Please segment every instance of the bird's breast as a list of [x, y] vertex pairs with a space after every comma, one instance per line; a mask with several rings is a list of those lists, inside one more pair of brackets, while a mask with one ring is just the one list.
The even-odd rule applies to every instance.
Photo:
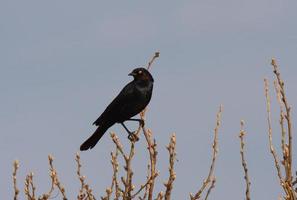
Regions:
[[149, 87], [135, 87], [137, 88], [135, 94], [137, 99], [141, 102], [146, 101], [150, 101], [152, 93], [152, 91], [153, 87], [151, 86]]

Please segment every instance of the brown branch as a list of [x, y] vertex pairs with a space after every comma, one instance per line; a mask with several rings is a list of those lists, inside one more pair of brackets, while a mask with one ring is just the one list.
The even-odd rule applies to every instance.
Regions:
[[19, 161], [17, 160], [15, 160], [13, 164], [13, 172], [12, 176], [13, 180], [14, 196], [14, 200], [17, 200], [18, 199], [19, 191], [18, 187], [17, 186], [17, 172], [19, 168]]
[[[129, 155], [126, 155], [123, 149], [123, 147], [119, 139], [115, 133], [112, 133], [110, 134], [113, 141], [116, 146], [118, 152], [120, 152], [123, 157], [125, 161], [125, 165], [124, 168], [126, 172], [126, 178], [122, 177], [121, 176], [121, 180], [124, 186], [124, 190], [122, 191], [123, 199], [131, 199], [131, 192], [133, 191], [134, 187], [132, 183], [133, 172], [132, 169], [131, 162], [134, 156], [135, 152], [135, 142], [138, 140], [131, 140], [130, 143], [130, 150]], [[119, 197], [119, 186], [117, 191], [116, 189], [116, 196]], [[138, 133], [133, 134], [136, 136]]]
[[79, 153], [76, 153], [75, 162], [76, 160], [77, 166], [77, 170], [76, 172], [81, 185], [79, 193], [77, 198], [80, 200], [84, 199], [85, 195], [84, 197], [85, 180], [85, 177], [81, 175], [81, 166], [82, 166], [80, 162], [80, 157]]
[[146, 188], [147, 188], [147, 187], [154, 178], [156, 178], [156, 177], [158, 174], [156, 172], [155, 176], [151, 177], [149, 177], [149, 178], [145, 184], [140, 186], [139, 190], [134, 194], [132, 195], [131, 199], [135, 198], [138, 194]]
[[119, 165], [117, 158], [119, 153], [118, 148], [117, 150], [116, 148], [115, 153], [111, 153], [111, 157], [112, 157], [111, 161], [113, 169], [113, 179], [111, 189], [112, 191], [114, 185], [115, 188], [115, 200], [118, 200], [121, 194], [121, 189], [120, 189], [118, 180], [117, 176]]
[[169, 145], [167, 147], [168, 153], [169, 151], [169, 177], [167, 183], [164, 184], [166, 188], [165, 195], [165, 200], [170, 200], [171, 196], [171, 192], [173, 187], [173, 183], [176, 178], [176, 174], [174, 170], [174, 165], [176, 158], [176, 138], [174, 133], [171, 137]]
[[53, 190], [54, 192], [55, 186], [56, 186], [61, 193], [63, 197], [63, 200], [67, 200], [66, 193], [65, 195], [65, 190], [61, 183], [60, 182], [58, 177], [57, 172], [53, 165], [53, 160], [54, 160], [53, 156], [49, 155], [48, 158], [50, 169], [51, 186], [49, 192], [43, 195], [42, 195], [41, 199], [49, 199], [51, 197]]
[[[155, 140], [153, 143], [152, 140], [152, 133], [149, 128], [148, 131], [144, 128], [146, 127], [142, 127], [142, 129], [146, 139], [148, 147], [147, 148], [149, 152], [150, 158], [150, 163], [148, 166], [148, 171], [147, 180], [145, 184], [143, 186], [142, 184], [140, 188], [132, 197], [132, 198], [136, 197], [136, 195], [140, 193], [144, 188], [145, 190], [144, 196], [143, 198], [139, 197], [141, 199], [145, 199], [148, 194], [148, 199], [152, 199], [154, 184], [155, 179], [158, 175], [155, 168], [156, 164], [156, 159], [157, 153]], [[140, 115], [142, 120], [145, 120], [145, 116], [146, 108]]]
[[112, 177], [112, 181], [111, 186], [106, 189], [106, 195], [105, 197], [101, 197], [101, 200], [110, 200], [111, 196], [112, 198], [113, 190], [115, 194], [114, 200], [118, 200], [123, 192], [119, 186], [118, 177], [118, 168], [119, 164], [117, 158], [119, 154], [119, 152], [117, 148], [116, 148], [115, 152], [111, 152], [111, 161], [113, 173]]
[[148, 183], [145, 188], [145, 193], [144, 191], [143, 197], [139, 197], [140, 200], [144, 200], [147, 196], [149, 191], [149, 184], [150, 182], [149, 181], [151, 177], [150, 176], [150, 164], [148, 164], [147, 167], [147, 183]]
[[80, 161], [80, 157], [79, 153], [76, 153], [75, 162], [76, 160], [77, 166], [77, 170], [76, 172], [81, 185], [80, 188], [78, 196], [77, 195], [78, 200], [83, 200], [87, 198], [90, 200], [95, 200], [95, 198], [92, 192], [92, 190], [89, 185], [85, 182], [86, 177], [81, 174], [81, 168], [82, 166]]
[[284, 123], [285, 113], [284, 115], [284, 110], [281, 98], [282, 98], [281, 96], [280, 87], [277, 81], [278, 80], [274, 80], [274, 85], [277, 96], [277, 98], [280, 108], [280, 118], [279, 122], [281, 127], [281, 145], [283, 156], [283, 161], [282, 163], [285, 167], [285, 160], [287, 160], [286, 153], [285, 154], [286, 144], [286, 132]]
[[46, 193], [41, 196], [40, 199], [45, 200], [49, 199], [50, 198], [53, 191], [54, 191], [55, 181], [55, 176], [56, 174], [54, 169], [53, 166], [52, 161], [53, 163], [53, 158], [50, 154], [48, 157], [50, 167], [50, 171], [51, 185], [49, 192]]
[[[133, 191], [135, 187], [132, 183], [132, 179], [134, 172], [133, 174], [131, 163], [133, 158], [135, 154], [135, 143], [139, 140], [140, 130], [145, 128], [143, 126], [142, 128], [140, 124], [138, 128], [136, 131], [132, 140], [130, 140], [130, 151], [129, 156], [124, 156], [126, 157], [125, 162], [126, 160], [126, 164], [125, 169], [127, 173], [126, 176], [126, 180], [122, 182], [126, 185], [125, 186], [124, 197], [127, 196], [127, 199], [131, 199], [135, 197], [136, 195], [136, 194], [132, 195], [132, 191]], [[143, 184], [146, 186], [140, 188], [137, 193], [137, 194], [140, 193], [155, 177], [155, 175], [151, 175], [147, 184]], [[142, 110], [141, 116], [140, 114], [142, 120], [145, 120], [145, 115], [146, 109], [143, 112]]]
[[[142, 129], [147, 142], [147, 148], [149, 152], [150, 160], [150, 176], [153, 177], [157, 177], [156, 167], [157, 157], [157, 151], [156, 147], [157, 147], [156, 141], [152, 139], [152, 133], [150, 129], [146, 130], [146, 129], [144, 126]], [[155, 178], [154, 178], [150, 181], [149, 185], [148, 196], [148, 200], [152, 200], [153, 198], [153, 192], [154, 188]]]
[[265, 77], [264, 82], [265, 89], [266, 105], [267, 115], [268, 129], [269, 145], [271, 154], [272, 154], [277, 172], [280, 183], [280, 184], [282, 187], [284, 182], [283, 180], [281, 170], [279, 163], [279, 160], [277, 155], [274, 149], [273, 143], [272, 140], [272, 134], [271, 111], [270, 104], [271, 104], [269, 92], [269, 84], [267, 79]]
[[278, 66], [275, 59], [272, 59], [271, 64], [273, 67], [274, 71], [273, 71], [277, 79], [280, 89], [281, 99], [285, 107], [286, 112], [285, 114], [285, 118], [287, 122], [288, 132], [288, 138], [289, 142], [288, 147], [288, 161], [286, 169], [286, 180], [288, 183], [292, 183], [292, 140], [292, 132], [291, 113], [290, 115], [291, 108], [287, 100], [284, 86], [284, 82], [281, 78], [280, 72], [279, 71]]
[[54, 183], [57, 187], [61, 193], [63, 197], [63, 200], [67, 200], [64, 187], [63, 186], [59, 180], [57, 172], [54, 168], [53, 165], [53, 157], [51, 156], [49, 156], [49, 161], [52, 174], [52, 177], [53, 175], [55, 181], [54, 182]]
[[[157, 146], [155, 141], [153, 141], [152, 137], [152, 133], [148, 128], [148, 132], [144, 126], [142, 128], [144, 136], [145, 136], [150, 157], [150, 163], [148, 167], [149, 169], [150, 167], [150, 174], [147, 179], [148, 180], [145, 188], [146, 188], [144, 196], [144, 199], [148, 193], [148, 200], [152, 200], [153, 198], [153, 194], [155, 178], [159, 175], [158, 174], [156, 171], [157, 152], [156, 147]], [[149, 62], [147, 66], [147, 70], [151, 70], [150, 69], [155, 59], [159, 57], [160, 56], [160, 52], [155, 52], [154, 56], [152, 58]], [[145, 108], [140, 114], [141, 119], [144, 120], [145, 120], [145, 115], [147, 108]]]
[[244, 177], [246, 184], [246, 200], [250, 200], [250, 187], [251, 183], [249, 179], [247, 163], [245, 159], [244, 150], [245, 143], [244, 142], [244, 137], [246, 133], [244, 130], [244, 122], [245, 121], [241, 120], [241, 129], [239, 134], [240, 142], [240, 150], [241, 160], [242, 166], [244, 170]]
[[[129, 155], [126, 155], [123, 149], [123, 147], [119, 139], [116, 135], [115, 133], [111, 133], [111, 136], [112, 140], [116, 146], [116, 147], [119, 153], [120, 152], [123, 157], [125, 161], [125, 166], [124, 168], [126, 172], [126, 178], [122, 177], [121, 179], [123, 184], [125, 188], [123, 192], [123, 199], [131, 199], [137, 196], [140, 192], [146, 188], [148, 191], [148, 198], [152, 200], [153, 188], [154, 181], [158, 174], [155, 170], [156, 157], [157, 153], [156, 148], [156, 144], [152, 139], [152, 134], [150, 130], [146, 130], [145, 127], [140, 126], [134, 135], [138, 138], [141, 129], [142, 129], [147, 141], [149, 153], [150, 155], [150, 173], [148, 177], [147, 182], [143, 185], [140, 188], [135, 194], [131, 194], [134, 189], [134, 184], [133, 186], [132, 181], [133, 173], [131, 163], [135, 153], [135, 142], [138, 140], [131, 140], [130, 143], [130, 150]], [[141, 114], [141, 119], [145, 120], [145, 109]]]
[[26, 176], [25, 183], [25, 196], [28, 198], [26, 199], [32, 200], [36, 200], [35, 192], [36, 188], [34, 185], [33, 180], [33, 173], [31, 172], [32, 173], [28, 173], [30, 174]]
[[[295, 200], [297, 199], [297, 195], [293, 187], [292, 164], [292, 131], [291, 108], [288, 102], [286, 95], [284, 86], [284, 82], [281, 78], [281, 76], [275, 59], [272, 59], [271, 64], [273, 67], [273, 71], [275, 75], [276, 79], [275, 83], [276, 93], [277, 91], [278, 102], [280, 106], [280, 122], [282, 137], [281, 141], [282, 147], [283, 159], [282, 163], [284, 167], [285, 174], [285, 178], [282, 178], [281, 185], [283, 188], [286, 194], [285, 199], [288, 200]], [[286, 132], [285, 126], [285, 122], [283, 121], [286, 121], [287, 126], [287, 130]], [[286, 134], [288, 134], [288, 140], [286, 143]], [[280, 171], [279, 168], [278, 171]], [[278, 175], [279, 177], [279, 172]]]
[[133, 140], [130, 140], [130, 150], [129, 155], [126, 155], [124, 152], [123, 147], [119, 140], [117, 136], [113, 133], [111, 135], [113, 141], [116, 145], [117, 149], [121, 154], [123, 157], [125, 161], [125, 166], [124, 168], [126, 172], [126, 176], [125, 180], [122, 176], [122, 179], [121, 179], [125, 187], [125, 188], [122, 193], [123, 193], [123, 199], [131, 199], [132, 195], [133, 194], [131, 194], [134, 189], [135, 186], [132, 183], [133, 174], [131, 163], [135, 154], [135, 144], [138, 140], [140, 131], [141, 130], [141, 126], [140, 125], [138, 129], [134, 134]]
[[125, 185], [124, 195], [124, 199], [131, 199], [131, 192], [133, 191], [134, 187], [134, 185], [132, 183], [132, 178], [134, 173], [133, 173], [132, 169], [131, 162], [135, 154], [135, 141], [131, 141], [131, 143], [130, 152], [128, 158], [124, 161], [126, 161], [126, 164], [125, 169], [127, 173], [126, 174], [126, 178], [124, 182], [123, 182]]
[[123, 147], [123, 146], [120, 141], [117, 135], [113, 132], [111, 132], [110, 135], [113, 141], [116, 146], [117, 149], [121, 154], [126, 161], [128, 158], [124, 152]]
[[151, 66], [155, 59], [159, 57], [160, 53], [161, 52], [155, 52], [154, 56], [152, 58], [149, 62], [147, 66], [148, 71], [151, 67]]
[[78, 200], [82, 200], [86, 199], [90, 200], [94, 200], [96, 199], [94, 195], [93, 196], [93, 192], [89, 185], [85, 182], [86, 178], [85, 176], [81, 174], [81, 169], [82, 165], [80, 159], [80, 155], [81, 154], [77, 153], [76, 154], [75, 160], [77, 165], [77, 171], [76, 169], [77, 176], [80, 182], [80, 188], [79, 193], [77, 197]]
[[[221, 105], [217, 114], [216, 119], [216, 125], [214, 131], [214, 138], [212, 147], [213, 149], [212, 156], [212, 160], [207, 178], [203, 181], [203, 183], [201, 187], [195, 195], [191, 194], [190, 195], [190, 199], [193, 200], [197, 200], [201, 198], [201, 195], [207, 186], [212, 182], [213, 178], [214, 171], [216, 158], [218, 153], [218, 130], [220, 126], [221, 122], [222, 106], [223, 105]], [[211, 185], [210, 187], [212, 187]]]
[[158, 195], [156, 200], [162, 200], [164, 196], [163, 192], [160, 192]]
[[[150, 130], [146, 131], [145, 127], [142, 127], [143, 133], [146, 139], [150, 157], [150, 169], [151, 169], [150, 173], [150, 177], [151, 177], [153, 177], [152, 179], [150, 178], [150, 180], [148, 186], [148, 199], [151, 200], [153, 199], [154, 181], [158, 174], [156, 173], [156, 169], [157, 153], [155, 140], [154, 142], [152, 138], [152, 133]], [[156, 51], [153, 57], [148, 64], [147, 67], [148, 71], [150, 69], [155, 59], [159, 57], [160, 53]], [[145, 120], [145, 116], [146, 108], [140, 115], [143, 120]]]
[[210, 194], [212, 189], [215, 187], [216, 179], [214, 176], [211, 181], [211, 184], [207, 191], [207, 192], [206, 196], [204, 200], [207, 200]]

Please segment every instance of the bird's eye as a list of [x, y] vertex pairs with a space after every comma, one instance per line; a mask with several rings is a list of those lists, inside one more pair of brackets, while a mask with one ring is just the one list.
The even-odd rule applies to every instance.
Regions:
[[142, 74], [143, 73], [140, 69], [140, 71], [138, 71], [138, 74]]

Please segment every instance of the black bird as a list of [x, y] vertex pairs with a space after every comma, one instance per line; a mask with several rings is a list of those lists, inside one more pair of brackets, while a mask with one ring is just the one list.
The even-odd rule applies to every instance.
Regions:
[[125, 125], [124, 122], [129, 120], [132, 121], [138, 121], [143, 127], [144, 121], [140, 119], [130, 119], [139, 113], [147, 106], [151, 99], [154, 79], [153, 78], [149, 71], [144, 68], [135, 68], [129, 75], [134, 77], [134, 80], [127, 84], [113, 101], [109, 105], [96, 121], [92, 124], [98, 126], [98, 127], [91, 137], [86, 140], [80, 147], [81, 151], [92, 149], [97, 143], [106, 131], [112, 126], [116, 123], [121, 123], [129, 135], [128, 137], [130, 140], [133, 134]]

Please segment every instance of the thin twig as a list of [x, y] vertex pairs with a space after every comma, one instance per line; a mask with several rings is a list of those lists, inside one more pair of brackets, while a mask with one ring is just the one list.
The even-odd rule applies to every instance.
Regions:
[[[283, 159], [282, 163], [284, 167], [285, 174], [285, 178], [282, 178], [282, 182], [281, 185], [283, 188], [286, 194], [285, 199], [288, 200], [295, 200], [297, 199], [297, 195], [293, 187], [292, 164], [292, 131], [291, 108], [287, 100], [284, 86], [284, 82], [281, 78], [281, 76], [275, 59], [272, 59], [271, 64], [273, 67], [273, 71], [275, 75], [276, 79], [276, 83], [275, 86], [277, 94], [281, 112], [280, 113], [280, 123], [282, 135], [281, 144], [282, 142], [282, 147]], [[285, 129], [284, 121], [286, 120], [287, 124], [287, 132]], [[288, 135], [288, 142], [286, 142], [286, 132]]]
[[152, 65], [152, 64], [156, 58], [158, 58], [160, 56], [160, 52], [155, 52], [154, 56], [152, 58], [149, 62], [147, 66], [148, 71], [151, 67]]
[[55, 183], [56, 179], [55, 181], [56, 172], [53, 166], [53, 158], [50, 154], [48, 157], [49, 164], [50, 166], [50, 170], [51, 186], [49, 192], [46, 193], [41, 196], [41, 199], [45, 199], [45, 200], [50, 198], [52, 194], [53, 190], [54, 192]]
[[110, 200], [110, 199], [112, 196], [113, 190], [115, 194], [115, 196], [114, 200], [118, 200], [121, 194], [122, 194], [120, 189], [119, 186], [117, 175], [118, 173], [118, 166], [119, 166], [117, 158], [119, 154], [119, 152], [117, 148], [116, 148], [115, 152], [111, 152], [111, 161], [113, 173], [112, 177], [111, 186], [106, 189], [106, 195], [105, 197], [101, 197], [101, 200]]
[[[145, 188], [145, 193], [144, 191], [143, 197], [139, 197], [140, 200], [144, 200], [148, 194], [149, 190], [149, 184], [147, 184]], [[148, 181], [151, 179], [150, 174], [150, 164], [148, 164], [147, 167], [147, 183], [151, 183]]]
[[125, 153], [123, 149], [123, 146], [120, 141], [117, 135], [113, 132], [111, 132], [110, 135], [119, 152], [120, 152], [124, 159], [127, 160], [128, 158]]
[[63, 197], [63, 200], [67, 200], [64, 187], [61, 183], [58, 177], [57, 171], [54, 167], [53, 163], [54, 159], [52, 155], [50, 155], [49, 154], [48, 159], [50, 170], [51, 186], [50, 191], [44, 194], [39, 198], [43, 199], [47, 199], [51, 198], [51, 196], [56, 186], [61, 193]]
[[221, 122], [222, 106], [223, 105], [221, 105], [217, 114], [216, 119], [216, 125], [214, 131], [214, 138], [212, 148], [213, 148], [212, 155], [212, 160], [207, 178], [203, 181], [203, 183], [201, 187], [195, 195], [191, 194], [190, 195], [190, 199], [193, 200], [197, 200], [201, 198], [201, 195], [202, 193], [205, 189], [211, 182], [213, 178], [214, 171], [216, 158], [218, 153], [218, 130], [220, 126]]
[[77, 166], [77, 170], [76, 172], [79, 179], [81, 185], [80, 190], [78, 195], [78, 199], [81, 200], [84, 198], [84, 193], [85, 181], [85, 177], [81, 175], [81, 166], [82, 166], [80, 162], [80, 157], [79, 153], [76, 153], [75, 162], [76, 160]]
[[140, 186], [139, 190], [134, 194], [132, 195], [131, 199], [135, 198], [141, 191], [147, 187], [150, 183], [157, 175], [156, 173], [155, 176], [151, 177], [149, 177], [149, 178], [145, 184]]
[[247, 163], [245, 159], [244, 150], [245, 143], [244, 142], [244, 137], [246, 133], [244, 130], [244, 122], [245, 121], [241, 120], [241, 129], [239, 134], [240, 142], [240, 149], [241, 161], [244, 171], [244, 177], [246, 184], [246, 200], [250, 200], [250, 187], [251, 183], [249, 179]]
[[217, 178], [213, 177], [211, 183], [211, 184], [207, 191], [206, 196], [204, 200], [207, 200], [213, 188], [215, 187], [216, 179]]
[[[157, 153], [156, 146], [157, 146], [155, 141], [153, 141], [152, 137], [152, 133], [149, 129], [148, 131], [144, 128], [146, 127], [142, 127], [143, 133], [146, 139], [149, 153], [150, 157], [150, 170], [151, 168], [150, 177], [151, 177], [149, 183], [146, 188], [148, 189], [148, 200], [152, 200], [153, 198], [153, 194], [155, 178], [158, 176], [158, 173], [156, 173], [156, 169]], [[160, 52], [155, 52], [154, 56], [152, 58], [149, 62], [147, 66], [147, 70], [151, 70], [150, 69], [155, 59], [159, 57], [160, 56]], [[142, 120], [145, 120], [145, 117], [146, 107], [140, 114]]]
[[284, 110], [281, 98], [282, 98], [281, 96], [280, 87], [277, 81], [278, 80], [274, 80], [274, 85], [277, 96], [277, 98], [280, 108], [280, 118], [279, 122], [281, 127], [281, 145], [283, 156], [283, 161], [282, 163], [285, 167], [285, 162], [287, 159], [285, 151], [286, 147], [286, 132], [284, 123], [285, 113], [284, 115]]
[[170, 142], [168, 146], [167, 145], [167, 149], [169, 153], [169, 174], [168, 181], [164, 184], [166, 188], [165, 195], [165, 200], [170, 200], [171, 198], [171, 192], [173, 187], [173, 183], [176, 178], [176, 174], [174, 170], [174, 165], [176, 158], [176, 139], [175, 134], [173, 134], [170, 140]]
[[111, 189], [111, 191], [114, 185], [115, 188], [115, 200], [118, 200], [120, 196], [121, 193], [118, 180], [117, 176], [119, 165], [117, 158], [119, 153], [118, 148], [117, 150], [116, 148], [115, 153], [111, 153], [112, 160], [111, 161], [113, 169], [113, 179]]
[[135, 141], [131, 141], [130, 153], [129, 154], [128, 159], [125, 160], [126, 162], [125, 170], [127, 171], [126, 176], [126, 178], [124, 182], [125, 186], [124, 195], [124, 199], [131, 199], [131, 193], [134, 188], [133, 184], [132, 183], [132, 177], [134, 173], [133, 173], [132, 169], [131, 162], [135, 154]]
[[[151, 169], [150, 176], [153, 177], [157, 177], [156, 167], [157, 157], [157, 152], [156, 145], [157, 147], [156, 141], [152, 139], [152, 133], [150, 129], [146, 130], [146, 129], [144, 126], [142, 129], [146, 139], [147, 143], [147, 147], [149, 152], [150, 160], [150, 171]], [[149, 186], [148, 199], [148, 200], [152, 200], [153, 198], [153, 194], [155, 178], [153, 178], [150, 182]]]
[[158, 195], [156, 200], [162, 200], [164, 196], [163, 192], [161, 191]]
[[291, 113], [290, 115], [291, 108], [287, 100], [284, 86], [284, 82], [281, 78], [280, 71], [279, 73], [278, 66], [275, 59], [272, 59], [271, 64], [273, 66], [274, 70], [275, 71], [273, 71], [277, 79], [280, 89], [281, 97], [282, 97], [281, 99], [285, 107], [286, 112], [285, 116], [286, 122], [287, 120], [288, 134], [288, 138], [289, 142], [288, 147], [288, 165], [286, 168], [286, 182], [291, 183], [292, 183], [292, 141], [292, 132]]
[[267, 115], [268, 129], [268, 133], [269, 141], [270, 151], [274, 159], [275, 166], [277, 170], [278, 177], [280, 182], [280, 185], [283, 186], [283, 180], [281, 170], [279, 163], [279, 160], [277, 155], [274, 149], [272, 139], [272, 132], [271, 113], [270, 104], [271, 104], [269, 92], [269, 84], [267, 79], [265, 77], [264, 81], [265, 89], [266, 105]]
[[75, 160], [77, 165], [77, 169], [76, 172], [81, 185], [80, 188], [78, 196], [77, 195], [78, 200], [83, 200], [87, 198], [89, 199], [87, 200], [95, 200], [95, 196], [93, 195], [92, 190], [89, 185], [85, 182], [86, 177], [81, 174], [81, 169], [82, 165], [80, 159], [80, 155], [81, 154], [77, 153], [76, 154]]
[[32, 200], [36, 200], [35, 192], [36, 188], [34, 185], [33, 180], [33, 174], [32, 172], [30, 173], [26, 176], [25, 183], [25, 196], [28, 198], [26, 199]]
[[19, 168], [19, 161], [17, 160], [15, 160], [13, 164], [13, 177], [12, 175], [13, 180], [14, 196], [14, 200], [17, 200], [18, 199], [19, 191], [18, 187], [17, 186], [17, 172]]

